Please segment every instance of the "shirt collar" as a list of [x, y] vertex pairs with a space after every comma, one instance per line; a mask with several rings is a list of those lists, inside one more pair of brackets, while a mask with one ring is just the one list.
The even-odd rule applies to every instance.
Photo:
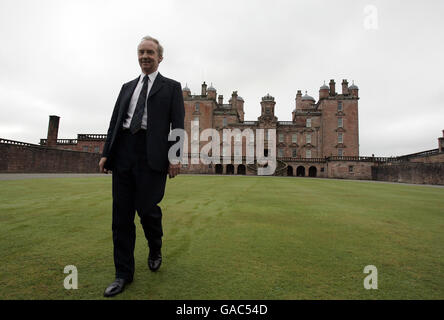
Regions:
[[[157, 70], [152, 73], [148, 74], [149, 80], [152, 84], [153, 83], [157, 76], [159, 72], [157, 71], [159, 70]], [[140, 82], [143, 82], [143, 79], [146, 74], [142, 72], [139, 79]]]

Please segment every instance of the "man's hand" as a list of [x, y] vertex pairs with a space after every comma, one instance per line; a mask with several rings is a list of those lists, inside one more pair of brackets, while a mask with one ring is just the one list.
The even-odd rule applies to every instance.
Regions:
[[107, 175], [108, 171], [108, 170], [104, 168], [105, 162], [106, 164], [107, 157], [102, 157], [99, 162], [99, 167], [100, 173], [106, 173]]
[[180, 173], [180, 164], [171, 164], [170, 162], [168, 170], [169, 178], [173, 178]]

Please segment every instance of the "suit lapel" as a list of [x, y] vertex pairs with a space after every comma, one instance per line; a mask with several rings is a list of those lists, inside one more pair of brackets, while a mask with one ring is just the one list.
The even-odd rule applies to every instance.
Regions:
[[163, 85], [165, 81], [163, 76], [159, 73], [158, 74], [155, 80], [148, 96], [148, 101], [152, 95], [153, 96], [156, 92], [158, 92]]
[[123, 94], [122, 101], [121, 100], [120, 105], [119, 112], [116, 127], [119, 128], [122, 126], [123, 122], [126, 117], [126, 114], [129, 106], [130, 100], [139, 80], [139, 77], [129, 82]]
[[127, 88], [125, 91], [121, 104], [123, 107], [120, 108], [120, 115], [122, 115], [126, 113], [128, 109], [131, 98], [137, 85], [140, 78], [140, 76], [139, 76], [128, 84]]

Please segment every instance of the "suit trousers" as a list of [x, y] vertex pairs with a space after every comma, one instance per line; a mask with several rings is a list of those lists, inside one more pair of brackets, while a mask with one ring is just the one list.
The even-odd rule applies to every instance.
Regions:
[[140, 130], [134, 135], [128, 130], [120, 130], [116, 138], [113, 154], [114, 164], [112, 175], [112, 195], [113, 199], [112, 216], [112, 228], [114, 251], [114, 261], [116, 272], [116, 278], [122, 278], [132, 281], [135, 269], [134, 252], [136, 236], [136, 228], [134, 222], [136, 210], [139, 216], [150, 250], [160, 250], [162, 243], [162, 209], [158, 206], [164, 195], [167, 173], [152, 170], [148, 165], [146, 148], [146, 130]]

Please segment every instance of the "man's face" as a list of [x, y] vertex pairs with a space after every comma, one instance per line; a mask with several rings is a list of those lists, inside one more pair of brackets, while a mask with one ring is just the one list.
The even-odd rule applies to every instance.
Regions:
[[142, 70], [145, 74], [149, 74], [157, 70], [159, 64], [162, 60], [158, 53], [158, 48], [156, 43], [150, 40], [144, 40], [139, 44], [138, 49], [138, 56], [139, 64]]

